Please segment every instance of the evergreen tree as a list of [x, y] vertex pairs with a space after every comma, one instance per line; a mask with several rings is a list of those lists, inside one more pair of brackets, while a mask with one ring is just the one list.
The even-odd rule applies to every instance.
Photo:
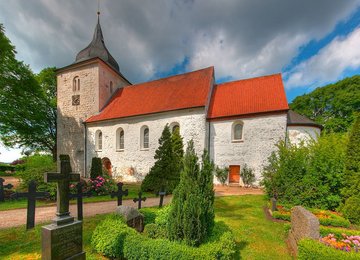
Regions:
[[176, 128], [173, 132], [171, 136], [173, 153], [173, 161], [175, 169], [175, 171], [168, 177], [171, 177], [170, 190], [174, 190], [179, 183], [180, 179], [180, 173], [182, 169], [184, 153], [183, 146], [183, 140], [180, 134], [179, 129], [180, 128]]
[[344, 198], [348, 198], [354, 195], [360, 197], [360, 113], [356, 119], [349, 135], [349, 139], [347, 147], [345, 163], [345, 171], [344, 182], [345, 186], [343, 192]]
[[95, 157], [93, 157], [90, 171], [90, 178], [93, 179], [94, 179], [99, 176], [102, 176], [102, 162], [101, 158]]
[[191, 140], [188, 144], [187, 150], [184, 159], [183, 167], [180, 178], [180, 182], [174, 192], [171, 210], [169, 214], [169, 219], [167, 227], [168, 236], [170, 240], [184, 241], [187, 245], [196, 246], [200, 245], [211, 231], [214, 223], [214, 212], [213, 205], [214, 201], [213, 180], [213, 175], [214, 165], [210, 160], [207, 152], [204, 152], [203, 159], [202, 168], [200, 169], [197, 156], [194, 149], [193, 141]]
[[156, 161], [154, 165], [150, 170], [149, 174], [145, 178], [141, 185], [141, 189], [145, 191], [153, 191], [158, 192], [163, 186], [168, 193], [172, 192], [179, 180], [179, 177], [176, 177], [179, 175], [178, 162], [175, 162], [175, 158], [177, 158], [174, 154], [173, 149], [173, 145], [169, 126], [166, 125], [159, 140], [159, 146], [155, 153], [155, 157]]

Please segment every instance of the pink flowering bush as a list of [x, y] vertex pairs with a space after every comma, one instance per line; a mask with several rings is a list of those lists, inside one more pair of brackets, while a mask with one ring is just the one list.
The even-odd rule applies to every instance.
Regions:
[[110, 176], [105, 175], [104, 177], [102, 176], [97, 176], [96, 178], [92, 179], [90, 179], [88, 183], [89, 189], [91, 191], [95, 194], [93, 195], [106, 195], [110, 193], [111, 192], [116, 190], [116, 184], [114, 180], [109, 177]]
[[351, 235], [349, 236], [345, 234], [342, 234], [340, 238], [335, 236], [334, 234], [330, 234], [326, 236], [319, 239], [324, 244], [335, 248], [339, 250], [342, 250], [348, 252], [354, 252], [358, 253], [360, 248], [360, 236], [356, 235]]

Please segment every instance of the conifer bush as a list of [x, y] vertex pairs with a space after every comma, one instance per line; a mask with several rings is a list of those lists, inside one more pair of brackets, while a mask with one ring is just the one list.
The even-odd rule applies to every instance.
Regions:
[[101, 158], [95, 157], [94, 157], [93, 156], [92, 161], [90, 173], [90, 178], [93, 179], [94, 179], [99, 176], [102, 176], [102, 163]]
[[208, 153], [205, 151], [203, 156], [202, 167], [198, 164], [198, 158], [195, 152], [193, 140], [189, 141], [186, 153], [184, 157], [183, 169], [180, 176], [180, 182], [176, 189], [175, 189], [167, 227], [168, 237], [171, 240], [183, 241], [186, 244], [192, 246], [199, 246], [211, 231], [214, 224], [214, 202], [213, 179], [214, 164], [210, 160]]
[[141, 188], [144, 191], [153, 191], [157, 193], [164, 187], [167, 193], [171, 193], [175, 188], [179, 182], [180, 177], [181, 164], [182, 166], [183, 148], [182, 139], [177, 129], [172, 135], [168, 125], [166, 125], [159, 140], [159, 146], [155, 153], [154, 157], [156, 161], [154, 165], [146, 176], [142, 183]]

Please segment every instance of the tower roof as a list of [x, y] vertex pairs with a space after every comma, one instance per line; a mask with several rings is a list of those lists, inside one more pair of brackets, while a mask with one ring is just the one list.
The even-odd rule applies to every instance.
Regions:
[[81, 62], [89, 59], [97, 57], [104, 61], [105, 62], [114, 69], [119, 72], [119, 66], [115, 59], [112, 56], [106, 47], [104, 41], [102, 30], [100, 25], [99, 16], [99, 12], [98, 15], [98, 20], [95, 29], [92, 41], [91, 42], [87, 47], [79, 52], [76, 57], [75, 63]]

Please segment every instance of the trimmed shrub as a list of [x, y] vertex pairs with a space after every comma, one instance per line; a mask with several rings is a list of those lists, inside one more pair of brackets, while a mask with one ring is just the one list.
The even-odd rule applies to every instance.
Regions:
[[346, 200], [344, 205], [341, 210], [346, 218], [350, 220], [352, 223], [356, 224], [360, 224], [360, 196], [352, 196]]
[[305, 260], [314, 259], [340, 260], [344, 259], [345, 260], [360, 259], [360, 254], [358, 253], [341, 251], [323, 244], [318, 241], [310, 239], [304, 239], [299, 242], [298, 247], [298, 260], [307, 259]]
[[107, 257], [112, 258], [123, 258], [124, 254], [123, 250], [126, 237], [130, 235], [135, 235], [138, 233], [133, 229], [129, 228], [124, 222], [124, 220], [119, 216], [114, 214], [106, 217], [96, 228], [93, 233], [91, 240], [91, 244], [94, 249], [99, 253]]
[[216, 177], [222, 185], [225, 185], [227, 181], [229, 173], [229, 169], [228, 167], [222, 168], [220, 168], [217, 166], [216, 165], [215, 174]]
[[212, 238], [212, 242], [205, 243], [199, 247], [191, 247], [184, 244], [163, 239], [152, 239], [144, 237], [139, 234], [128, 236], [125, 238], [124, 251], [124, 257], [128, 259], [160, 259], [181, 259], [185, 260], [194, 259], [233, 259], [234, 257], [236, 246], [232, 232], [223, 232], [220, 236]]
[[101, 158], [95, 157], [93, 157], [92, 160], [90, 172], [90, 178], [93, 179], [94, 179], [99, 176], [102, 176], [103, 172], [102, 166], [102, 162]]
[[245, 187], [251, 187], [255, 181], [255, 174], [253, 173], [253, 169], [247, 166], [249, 165], [245, 164], [241, 171], [241, 177], [244, 183]]
[[158, 210], [156, 214], [155, 223], [159, 225], [166, 226], [169, 220], [169, 216], [171, 209], [171, 204], [170, 204]]
[[144, 224], [146, 225], [150, 224], [155, 223], [155, 219], [157, 216], [157, 212], [160, 211], [156, 208], [142, 208], [138, 211], [140, 211], [140, 213], [144, 215]]
[[160, 225], [153, 223], [149, 224], [147, 224], [144, 229], [144, 230], [143, 234], [150, 238], [154, 239], [161, 238], [165, 238], [167, 237], [167, 233], [166, 226]]

